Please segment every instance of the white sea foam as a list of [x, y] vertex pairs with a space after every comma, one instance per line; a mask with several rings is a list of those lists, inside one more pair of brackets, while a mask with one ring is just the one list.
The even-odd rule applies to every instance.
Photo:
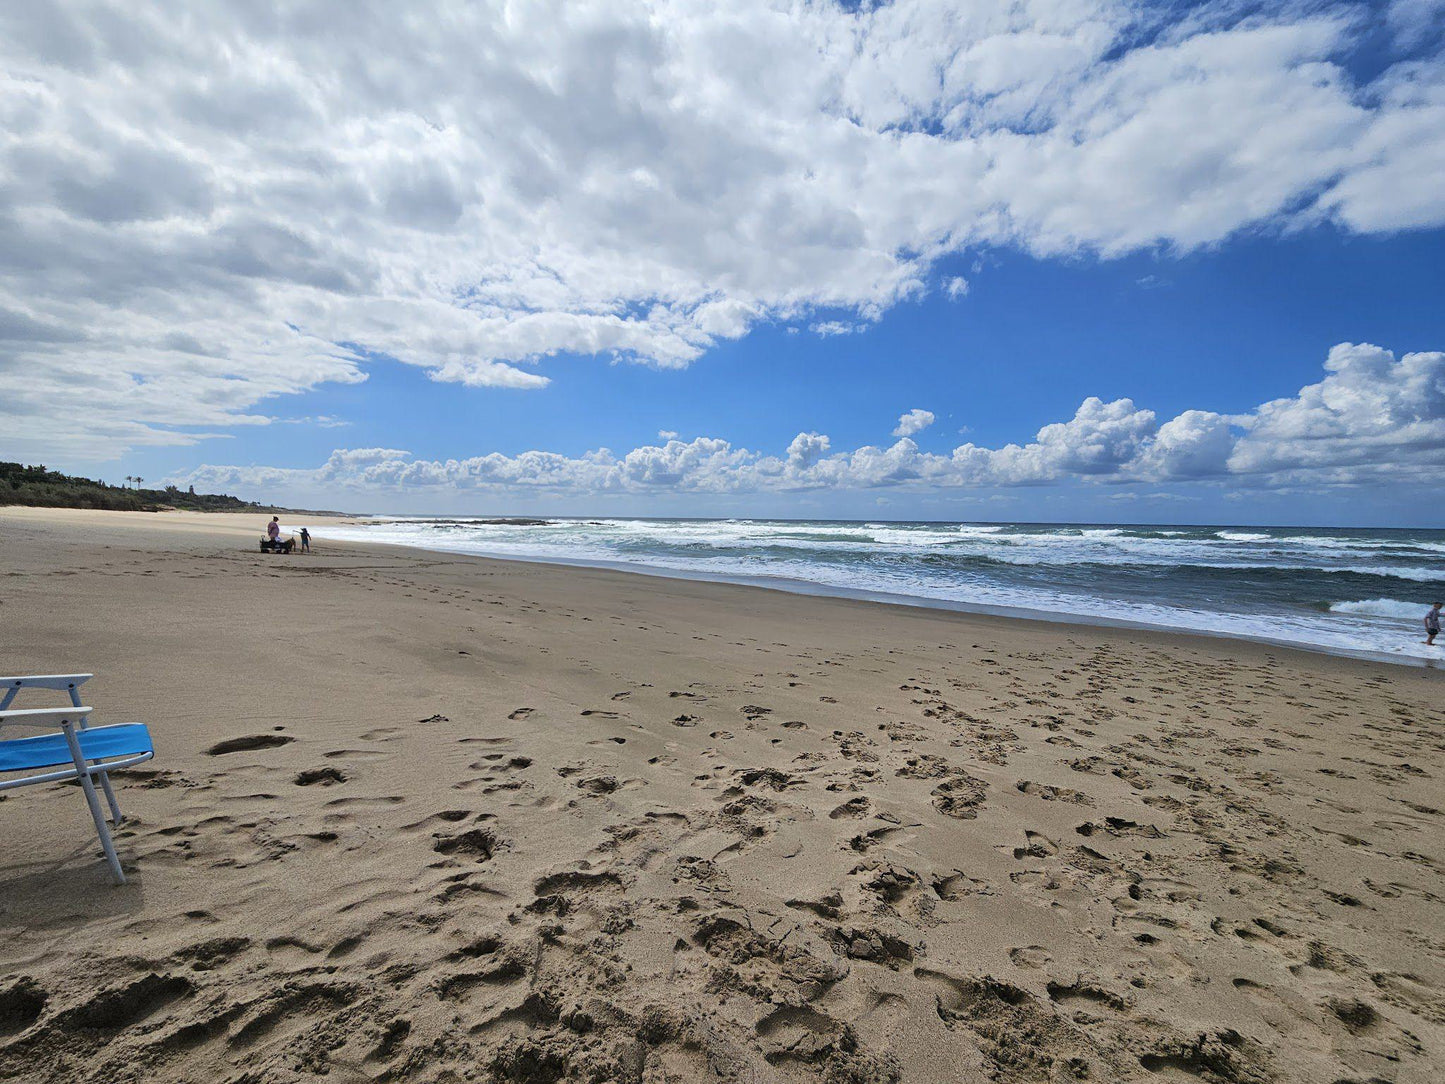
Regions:
[[1372, 599], [1366, 600], [1337, 602], [1330, 604], [1329, 610], [1335, 613], [1371, 616], [1422, 622], [1428, 606], [1421, 603], [1390, 599]]
[[351, 537], [460, 553], [569, 563], [616, 565], [708, 578], [739, 579], [975, 607], [1001, 607], [1294, 643], [1329, 649], [1421, 656], [1425, 650], [1399, 628], [1406, 611], [1424, 613], [1419, 603], [1384, 598], [1319, 607], [1320, 573], [1352, 573], [1414, 583], [1445, 581], [1445, 571], [1428, 554], [1445, 545], [1439, 532], [1324, 536], [1265, 531], [925, 523], [654, 520], [551, 520], [542, 524], [488, 523], [457, 517], [378, 520], [356, 528], [321, 527], [312, 533], [331, 538]]

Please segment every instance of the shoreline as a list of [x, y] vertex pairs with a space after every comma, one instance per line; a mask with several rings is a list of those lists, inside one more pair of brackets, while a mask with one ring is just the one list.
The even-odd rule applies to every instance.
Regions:
[[[733, 585], [814, 597], [849, 599], [899, 607], [933, 610], [1046, 624], [1059, 624], [1098, 629], [1120, 629], [1157, 635], [1195, 637], [1230, 642], [1241, 642], [1306, 653], [1432, 670], [1445, 668], [1445, 646], [1437, 658], [1351, 648], [1200, 628], [1192, 628], [1104, 616], [976, 603], [839, 586], [783, 576], [753, 576], [681, 570], [635, 562], [546, 557], [478, 552], [435, 545], [371, 541], [350, 536], [331, 540], [366, 545], [382, 545], [488, 561], [515, 562], [560, 568], [604, 570], [674, 580]], [[363, 526], [359, 523], [329, 526]]]
[[[1155, 638], [1220, 645], [1241, 645], [1301, 655], [1380, 664], [1430, 672], [1445, 672], [1445, 650], [1440, 660], [1317, 645], [1209, 630], [1152, 624], [1121, 619], [968, 603], [839, 587], [783, 577], [750, 577], [690, 572], [639, 564], [490, 554], [352, 537], [336, 539], [313, 533], [313, 540], [396, 554], [432, 554], [484, 563], [636, 576], [676, 583], [706, 584], [808, 598], [840, 600], [905, 611], [954, 614], [962, 618], [1120, 634], [1146, 634], [1150, 643]], [[0, 527], [7, 519], [74, 526], [107, 526], [126, 531], [179, 531], [189, 535], [212, 533], [258, 541], [265, 525], [255, 526], [256, 516], [249, 513], [177, 512], [122, 512], [103, 510], [0, 506]], [[344, 517], [352, 522], [328, 523], [326, 527], [366, 526], [371, 517]]]

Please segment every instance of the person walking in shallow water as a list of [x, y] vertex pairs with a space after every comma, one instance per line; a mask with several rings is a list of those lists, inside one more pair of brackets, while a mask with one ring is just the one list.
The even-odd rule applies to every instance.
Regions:
[[1442, 603], [1436, 602], [1425, 616], [1424, 621], [1426, 633], [1425, 645], [1433, 646], [1436, 638], [1440, 631], [1441, 619]]

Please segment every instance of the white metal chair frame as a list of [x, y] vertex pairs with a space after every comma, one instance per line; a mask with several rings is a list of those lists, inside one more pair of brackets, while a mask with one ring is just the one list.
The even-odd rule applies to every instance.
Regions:
[[[124, 883], [125, 879], [92, 777], [98, 777], [110, 809], [112, 823], [119, 826], [123, 817], [109, 777], [110, 771], [131, 766], [154, 758], [154, 749], [104, 760], [86, 760], [76, 730], [84, 731], [92, 708], [81, 704], [78, 687], [94, 675], [88, 674], [0, 677], [0, 727], [10, 724], [61, 728], [73, 763], [72, 767], [0, 782], [0, 792], [24, 786], [79, 779], [108, 863], [117, 883]], [[71, 707], [11, 710], [11, 706], [22, 689], [47, 689], [69, 692]]]

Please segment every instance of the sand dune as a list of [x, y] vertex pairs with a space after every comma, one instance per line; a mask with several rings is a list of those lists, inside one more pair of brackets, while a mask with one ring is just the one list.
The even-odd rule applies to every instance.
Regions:
[[1440, 673], [1224, 642], [1024, 623], [706, 584], [350, 546], [289, 558], [254, 553], [251, 520], [1, 510], [4, 671], [95, 670], [87, 695], [101, 721], [146, 720], [161, 754], [118, 788], [132, 820], [117, 836], [130, 883], [111, 887], [75, 788], [27, 789], [0, 802], [0, 1077], [21, 1081], [829, 1081], [1174, 1081], [1429, 1082], [1445, 1077], [1445, 730]]

